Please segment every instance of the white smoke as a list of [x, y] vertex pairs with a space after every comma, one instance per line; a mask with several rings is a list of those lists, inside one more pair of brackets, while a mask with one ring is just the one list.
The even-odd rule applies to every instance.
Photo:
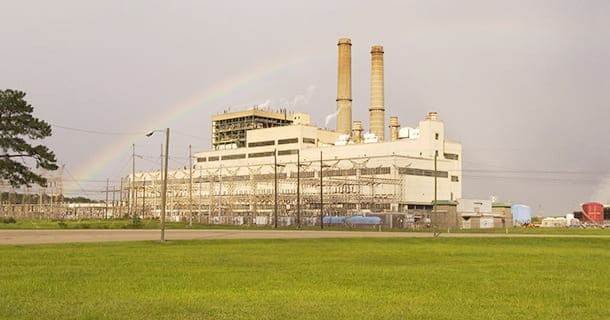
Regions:
[[263, 102], [263, 103], [258, 105], [258, 108], [261, 109], [268, 109], [271, 104], [272, 100], [270, 99], [268, 99]]
[[338, 111], [335, 112], [326, 116], [325, 119], [325, 128], [328, 128], [330, 121], [336, 118], [338, 114]]
[[594, 193], [592, 194], [591, 201], [598, 202], [604, 204], [610, 204], [610, 175], [605, 175], [601, 180]]
[[304, 106], [308, 105], [314, 93], [315, 93], [316, 87], [315, 85], [309, 85], [304, 94], [297, 94], [296, 96], [289, 100], [290, 99], [281, 98], [280, 101], [282, 105], [294, 111], [297, 106]]

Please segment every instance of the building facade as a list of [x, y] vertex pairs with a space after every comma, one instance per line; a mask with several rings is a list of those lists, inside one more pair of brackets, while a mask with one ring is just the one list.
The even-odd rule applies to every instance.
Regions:
[[[256, 221], [256, 217], [272, 218], [276, 209], [276, 189], [278, 215], [288, 221], [301, 217], [312, 225], [318, 221], [321, 206], [324, 215], [349, 215], [358, 212], [407, 212], [411, 209], [428, 208], [435, 198], [435, 179], [437, 200], [450, 200], [462, 198], [461, 144], [445, 139], [444, 123], [436, 118], [436, 113], [430, 113], [410, 135], [384, 142], [354, 143], [340, 133], [321, 129], [304, 122], [267, 128], [247, 130], [243, 146], [194, 153], [195, 163], [192, 169], [170, 170], [168, 181], [168, 213], [176, 219], [192, 214], [208, 222], [227, 223]], [[126, 184], [128, 189], [133, 185], [129, 198], [138, 203], [135, 208], [144, 208], [143, 215], [157, 215], [159, 211], [161, 185], [160, 172], [136, 172], [134, 183]], [[234, 116], [242, 117], [241, 111]], [[223, 114], [227, 119], [231, 114]]]

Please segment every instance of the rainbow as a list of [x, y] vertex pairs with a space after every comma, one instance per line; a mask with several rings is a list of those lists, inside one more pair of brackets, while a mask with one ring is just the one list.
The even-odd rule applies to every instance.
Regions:
[[[303, 53], [299, 53], [280, 60], [276, 60], [272, 63], [262, 64], [234, 75], [229, 76], [202, 90], [197, 92], [184, 100], [167, 108], [167, 111], [156, 117], [143, 122], [141, 127], [132, 131], [142, 131], [142, 136], [130, 135], [115, 141], [103, 148], [91, 157], [91, 161], [85, 163], [75, 171], [74, 178], [81, 181], [87, 181], [97, 176], [112, 163], [116, 161], [128, 151], [131, 144], [145, 138], [144, 134], [154, 128], [160, 129], [168, 127], [194, 110], [212, 102], [217, 99], [237, 91], [241, 88], [275, 73], [280, 72], [289, 67], [301, 64], [311, 58]], [[78, 191], [77, 183], [70, 183], [66, 185], [66, 192]]]

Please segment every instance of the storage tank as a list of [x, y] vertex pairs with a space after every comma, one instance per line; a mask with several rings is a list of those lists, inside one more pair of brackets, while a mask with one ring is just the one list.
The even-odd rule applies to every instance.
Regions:
[[513, 225], [515, 226], [529, 224], [531, 223], [531, 209], [529, 206], [521, 204], [515, 204], [511, 206], [511, 210], [513, 217]]
[[325, 225], [336, 224], [345, 224], [345, 217], [339, 216], [327, 216], [323, 218], [323, 222]]
[[583, 213], [583, 222], [599, 223], [603, 223], [603, 213], [604, 209], [602, 203], [590, 202], [582, 205]]
[[370, 216], [372, 217], [362, 216], [351, 216], [353, 217], [349, 217], [344, 221], [348, 224], [353, 225], [378, 225], [382, 223], [382, 219], [378, 217]]

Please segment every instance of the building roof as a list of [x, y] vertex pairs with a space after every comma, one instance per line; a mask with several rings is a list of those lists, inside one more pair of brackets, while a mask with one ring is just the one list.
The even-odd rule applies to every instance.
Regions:
[[511, 207], [511, 203], [505, 202], [494, 202], [493, 204], [492, 202], [492, 207], [496, 207], [509, 208]]
[[212, 116], [212, 121], [218, 121], [237, 118], [242, 117], [253, 116], [283, 120], [293, 120], [293, 114], [286, 111], [282, 112], [278, 112], [265, 110], [253, 109], [243, 110], [230, 112], [226, 112]]

